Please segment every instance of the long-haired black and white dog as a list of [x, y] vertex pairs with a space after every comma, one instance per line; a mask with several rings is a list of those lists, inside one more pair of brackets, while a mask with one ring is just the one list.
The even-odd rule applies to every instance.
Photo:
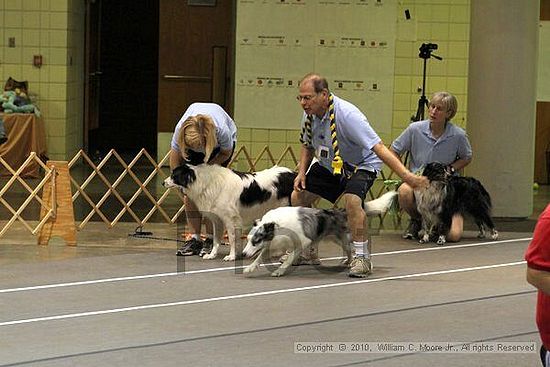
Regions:
[[417, 208], [422, 217], [422, 226], [420, 242], [424, 243], [429, 241], [431, 235], [437, 238], [437, 244], [441, 245], [446, 242], [446, 236], [450, 229], [453, 215], [458, 214], [464, 216], [469, 215], [473, 218], [479, 229], [478, 238], [485, 238], [485, 228], [491, 230], [491, 238], [494, 240], [498, 239], [498, 234], [491, 217], [491, 210], [492, 206], [490, 195], [479, 181], [472, 177], [453, 176], [446, 166], [437, 162], [433, 162], [426, 165], [422, 174], [427, 177], [430, 183], [426, 189], [416, 189], [414, 192]]
[[184, 164], [174, 169], [170, 177], [164, 181], [164, 186], [168, 188], [179, 188], [197, 207], [200, 212], [212, 221], [214, 228], [213, 249], [202, 259], [212, 259], [216, 258], [223, 234], [224, 228], [227, 230], [230, 247], [230, 254], [224, 257], [225, 262], [235, 260], [236, 236], [236, 229], [242, 230], [243, 226], [250, 225], [254, 220], [263, 216], [268, 210], [283, 206], [290, 206], [290, 197], [293, 190], [293, 184], [296, 173], [288, 168], [277, 166], [254, 173], [242, 173], [217, 165], [202, 164], [197, 166]]
[[[270, 275], [278, 277], [284, 275], [288, 268], [300, 254], [302, 250], [318, 245], [322, 241], [333, 242], [341, 246], [346, 255], [345, 264], [349, 264], [352, 260], [351, 249], [351, 236], [348, 226], [346, 212], [342, 209], [321, 209], [301, 207], [282, 207], [268, 211], [261, 219], [254, 222], [254, 226], [250, 231], [247, 238], [247, 243], [243, 251], [244, 257], [252, 257], [258, 253], [257, 259], [244, 269], [244, 273], [250, 273], [256, 270], [267, 255], [278, 251], [289, 250], [289, 257]], [[390, 191], [377, 199], [365, 202], [365, 213], [370, 216], [383, 214], [392, 206], [397, 197], [396, 191]]]
[[350, 243], [351, 239], [345, 211], [341, 209], [321, 209], [302, 207], [282, 207], [268, 211], [260, 220], [254, 222], [254, 226], [249, 233], [247, 244], [243, 250], [243, 255], [248, 258], [258, 254], [255, 260], [243, 270], [245, 274], [253, 272], [257, 269], [267, 253], [277, 250], [290, 250], [287, 258], [271, 275], [277, 277], [284, 275], [288, 268], [300, 254], [302, 250], [315, 245], [324, 240], [335, 242], [342, 247], [347, 255], [347, 261], [351, 262], [352, 257]]

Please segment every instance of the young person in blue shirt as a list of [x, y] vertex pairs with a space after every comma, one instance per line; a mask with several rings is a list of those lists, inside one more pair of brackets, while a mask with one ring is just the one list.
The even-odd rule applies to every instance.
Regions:
[[[437, 92], [431, 97], [428, 108], [429, 119], [411, 123], [391, 145], [390, 150], [398, 156], [402, 156], [405, 152], [409, 152], [409, 167], [411, 171], [416, 172], [432, 161], [451, 166], [453, 170], [457, 172], [469, 164], [472, 158], [472, 149], [465, 131], [450, 121], [456, 114], [458, 105], [455, 96], [447, 92]], [[404, 182], [398, 189], [400, 206], [411, 218], [409, 225], [402, 237], [409, 239], [418, 238], [418, 233], [421, 227], [421, 219], [416, 207], [413, 188]], [[463, 231], [463, 218], [459, 213], [453, 216], [451, 227], [446, 239], [451, 242], [459, 241]]]
[[[302, 143], [298, 174], [295, 180], [292, 196], [292, 204], [298, 206], [310, 206], [319, 196], [333, 203], [342, 195], [352, 236], [352, 247], [355, 251], [355, 256], [350, 265], [349, 277], [365, 277], [372, 272], [372, 264], [370, 250], [366, 235], [365, 220], [363, 202], [379, 171], [383, 162], [389, 166], [401, 179], [412, 187], [425, 187], [428, 183], [426, 178], [414, 175], [401, 162], [383, 143], [371, 126], [365, 115], [353, 104], [338, 97], [330, 92], [327, 80], [318, 74], [312, 73], [305, 76], [300, 82], [298, 100], [304, 111], [302, 122], [302, 130], [301, 139]], [[309, 254], [302, 254], [302, 263], [318, 263], [317, 253], [314, 251]], [[316, 161], [311, 165], [314, 157]]]

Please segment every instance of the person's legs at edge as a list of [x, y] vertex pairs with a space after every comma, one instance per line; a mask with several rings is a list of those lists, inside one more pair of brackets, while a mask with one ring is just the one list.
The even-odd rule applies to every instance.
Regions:
[[406, 239], [418, 239], [418, 233], [421, 228], [421, 219], [420, 215], [417, 210], [414, 196], [414, 192], [411, 186], [406, 183], [402, 183], [398, 189], [398, 199], [400, 207], [403, 210], [410, 216], [410, 221], [408, 227], [405, 231], [402, 237]]

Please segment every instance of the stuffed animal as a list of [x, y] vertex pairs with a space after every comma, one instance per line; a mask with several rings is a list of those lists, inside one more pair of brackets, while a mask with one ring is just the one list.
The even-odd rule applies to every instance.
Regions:
[[33, 99], [29, 98], [28, 93], [28, 81], [17, 81], [10, 76], [7, 81], [4, 87], [4, 92], [0, 96], [0, 111], [2, 110], [6, 113], [32, 113], [34, 112], [37, 117], [40, 117], [40, 112], [36, 105], [33, 103]]
[[35, 113], [39, 118], [40, 112], [27, 96], [26, 93], [22, 92], [19, 88], [15, 88], [15, 90], [11, 90], [5, 91], [0, 95], [0, 100], [4, 113]]

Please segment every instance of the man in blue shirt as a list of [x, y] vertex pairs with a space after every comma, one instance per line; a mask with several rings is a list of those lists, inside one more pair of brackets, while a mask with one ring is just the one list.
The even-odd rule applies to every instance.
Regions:
[[[388, 165], [401, 179], [412, 187], [425, 187], [428, 183], [426, 178], [414, 175], [401, 162], [384, 144], [370, 125], [365, 115], [354, 105], [330, 93], [327, 79], [317, 74], [312, 73], [305, 76], [300, 82], [298, 100], [304, 111], [301, 138], [302, 144], [299, 168], [292, 195], [292, 204], [298, 206], [310, 206], [319, 196], [334, 203], [342, 195], [345, 205], [355, 253], [355, 257], [350, 266], [349, 277], [365, 277], [373, 271], [369, 245], [366, 237], [365, 218], [363, 203], [367, 193], [381, 168], [382, 162]], [[312, 252], [306, 262], [313, 263], [317, 261], [315, 252]], [[318, 160], [311, 164], [314, 157]]]

